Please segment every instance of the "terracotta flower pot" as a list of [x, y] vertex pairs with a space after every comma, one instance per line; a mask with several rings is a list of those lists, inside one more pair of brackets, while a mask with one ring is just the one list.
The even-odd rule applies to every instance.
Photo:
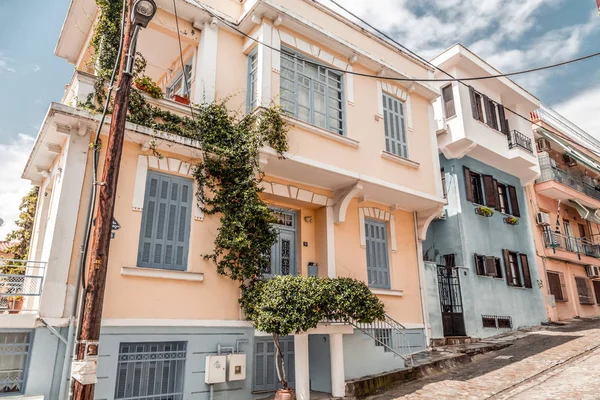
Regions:
[[22, 309], [24, 300], [22, 299], [18, 299], [14, 300], [9, 298], [8, 302], [9, 308], [9, 314], [18, 314], [21, 310]]
[[172, 97], [172, 101], [173, 100], [180, 103], [185, 105], [189, 105], [190, 104], [190, 100], [188, 98], [181, 96], [177, 95], [173, 95]]
[[286, 390], [282, 389], [278, 389], [276, 393], [274, 400], [295, 400], [295, 398], [293, 390], [289, 389]]

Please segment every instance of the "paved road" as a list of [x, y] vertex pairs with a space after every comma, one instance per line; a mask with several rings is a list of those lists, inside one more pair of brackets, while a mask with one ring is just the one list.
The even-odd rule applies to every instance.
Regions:
[[516, 399], [522, 400], [553, 399], [600, 399], [600, 320], [577, 322], [564, 327], [532, 332], [505, 349], [479, 356], [471, 363], [444, 373], [404, 384], [398, 387], [368, 398], [370, 400], [439, 400], [446, 399], [493, 400]]

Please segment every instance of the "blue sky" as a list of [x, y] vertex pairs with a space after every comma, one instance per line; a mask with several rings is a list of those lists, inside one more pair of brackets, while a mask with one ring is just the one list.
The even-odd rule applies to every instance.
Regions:
[[[457, 42], [461, 42], [503, 72], [552, 63], [594, 52], [600, 51], [600, 21], [594, 0], [339, 0], [345, 6], [368, 20], [426, 58], [430, 58]], [[0, 0], [0, 119], [0, 150], [3, 172], [0, 176], [0, 216], [8, 222], [0, 229], [0, 240], [13, 228], [12, 221], [18, 216], [17, 209], [20, 199], [28, 189], [28, 184], [20, 179], [20, 174], [36, 134], [50, 102], [60, 100], [74, 69], [64, 60], [52, 55], [70, 0]], [[600, 137], [600, 56], [598, 58], [547, 72], [520, 77], [515, 80], [547, 104], [553, 107], [590, 133]], [[318, 0], [325, 4], [329, 0]]]

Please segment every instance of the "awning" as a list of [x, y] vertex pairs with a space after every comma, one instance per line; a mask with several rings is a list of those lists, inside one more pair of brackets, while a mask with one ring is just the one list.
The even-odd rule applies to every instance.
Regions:
[[557, 137], [556, 135], [544, 128], [537, 128], [536, 132], [560, 146], [564, 150], [566, 154], [576, 159], [587, 166], [587, 167], [600, 174], [600, 165], [588, 157], [572, 147], [562, 139]]
[[585, 206], [575, 199], [571, 199], [570, 201], [572, 205], [577, 211], [581, 218], [585, 219], [596, 224], [600, 224], [600, 210], [590, 208]]

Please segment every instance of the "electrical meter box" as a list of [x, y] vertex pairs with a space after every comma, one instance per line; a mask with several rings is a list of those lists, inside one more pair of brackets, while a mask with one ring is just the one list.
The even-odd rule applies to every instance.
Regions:
[[228, 381], [237, 381], [246, 379], [246, 354], [231, 354], [227, 356], [228, 372]]
[[227, 356], [206, 356], [205, 375], [205, 383], [209, 384], [226, 383], [226, 376]]

